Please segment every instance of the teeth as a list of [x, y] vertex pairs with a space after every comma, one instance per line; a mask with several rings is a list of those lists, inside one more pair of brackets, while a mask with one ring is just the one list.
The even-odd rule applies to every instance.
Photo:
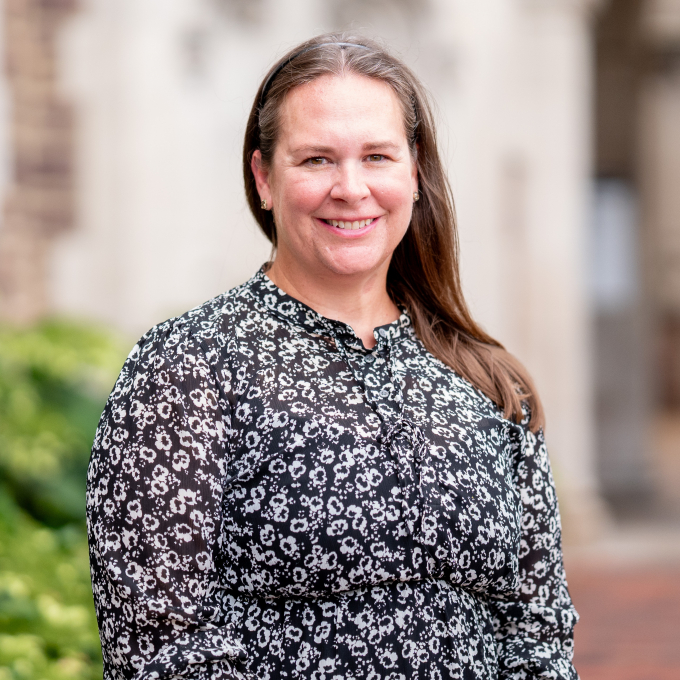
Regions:
[[364, 220], [351, 222], [338, 221], [334, 220], [326, 220], [333, 226], [341, 229], [354, 230], [361, 229], [373, 221], [371, 219]]

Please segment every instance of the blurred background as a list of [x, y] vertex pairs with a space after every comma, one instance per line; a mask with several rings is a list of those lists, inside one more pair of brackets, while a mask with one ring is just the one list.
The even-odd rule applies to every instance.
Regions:
[[271, 253], [247, 210], [242, 189], [240, 154], [245, 121], [258, 84], [273, 61], [298, 42], [327, 29], [352, 29], [384, 40], [424, 81], [437, 105], [440, 141], [457, 203], [465, 290], [478, 321], [529, 366], [546, 405], [547, 435], [561, 503], [568, 577], [582, 620], [577, 629], [576, 663], [583, 679], [661, 680], [680, 677], [680, 313], [680, 0], [54, 0], [0, 0], [0, 513], [0, 680], [101, 678], [101, 666], [89, 585], [84, 525], [84, 482], [88, 453], [99, 413], [127, 351], [144, 330], [249, 278]]

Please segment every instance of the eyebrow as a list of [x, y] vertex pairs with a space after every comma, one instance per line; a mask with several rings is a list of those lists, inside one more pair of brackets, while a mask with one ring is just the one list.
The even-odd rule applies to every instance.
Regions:
[[363, 145], [365, 146], [362, 148], [367, 151], [378, 149], [388, 149], [397, 150], [400, 148], [398, 144], [390, 141], [381, 141]]
[[[291, 153], [296, 155], [299, 154], [315, 154], [322, 155], [331, 153], [335, 150], [331, 147], [321, 146], [303, 146], [292, 150]], [[390, 141], [378, 141], [364, 144], [362, 148], [363, 151], [372, 151], [378, 149], [393, 150], [397, 150], [400, 148], [398, 144]]]

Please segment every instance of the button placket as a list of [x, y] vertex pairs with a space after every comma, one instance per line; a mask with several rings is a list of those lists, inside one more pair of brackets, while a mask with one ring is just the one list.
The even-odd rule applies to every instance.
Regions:
[[342, 343], [342, 339], [336, 337], [336, 342], [356, 380], [362, 387], [369, 404], [382, 421], [380, 443], [395, 465], [400, 491], [403, 518], [409, 533], [420, 543], [424, 537], [422, 525], [426, 491], [422, 471], [422, 467], [426, 452], [427, 443], [420, 427], [404, 416], [404, 400], [400, 382], [392, 367], [392, 339], [384, 331], [378, 334], [376, 346], [369, 352], [357, 346]]

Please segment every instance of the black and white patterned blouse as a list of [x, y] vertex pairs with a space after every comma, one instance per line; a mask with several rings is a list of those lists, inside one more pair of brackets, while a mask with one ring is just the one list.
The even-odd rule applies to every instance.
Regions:
[[568, 594], [562, 564], [557, 503], [543, 436], [505, 419], [491, 401], [431, 355], [414, 334], [407, 315], [375, 330], [376, 346], [368, 351], [348, 325], [324, 318], [278, 289], [261, 271], [245, 284], [149, 331], [131, 352], [102, 416], [91, 458], [88, 487], [88, 514], [93, 585], [105, 663], [105, 679], [228, 678], [347, 680], [578, 678], [572, 664], [572, 633], [577, 617]]

